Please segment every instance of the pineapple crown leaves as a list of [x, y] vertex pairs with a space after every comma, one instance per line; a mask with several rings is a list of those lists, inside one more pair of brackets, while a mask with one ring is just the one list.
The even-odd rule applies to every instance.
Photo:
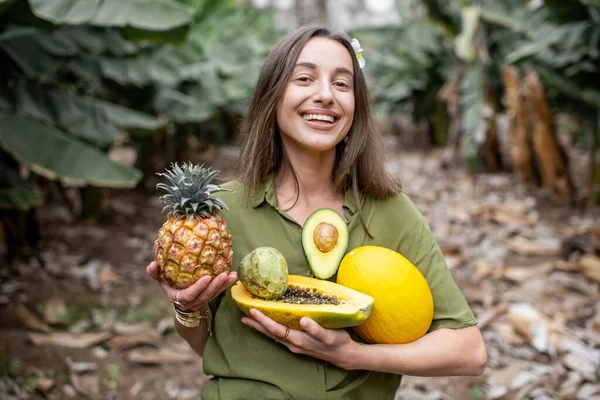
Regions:
[[156, 188], [167, 192], [160, 198], [164, 205], [162, 212], [169, 211], [168, 215], [185, 215], [186, 218], [193, 217], [208, 217], [216, 214], [227, 207], [223, 200], [213, 195], [217, 193], [231, 190], [222, 187], [211, 182], [220, 171], [206, 168], [202, 165], [194, 165], [190, 163], [185, 163], [181, 166], [175, 163], [163, 173], [157, 174], [166, 178], [168, 183], [159, 183]]

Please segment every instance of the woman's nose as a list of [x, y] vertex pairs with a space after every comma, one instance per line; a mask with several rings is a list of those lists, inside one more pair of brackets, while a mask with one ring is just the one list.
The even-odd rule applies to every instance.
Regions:
[[334, 96], [329, 82], [321, 81], [318, 86], [317, 91], [314, 96], [314, 100], [317, 102], [320, 102], [324, 104], [329, 104], [334, 102]]

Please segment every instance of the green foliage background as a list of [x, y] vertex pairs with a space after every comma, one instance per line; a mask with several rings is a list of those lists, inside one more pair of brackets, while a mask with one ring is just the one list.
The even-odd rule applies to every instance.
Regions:
[[[44, 203], [35, 183], [38, 176], [72, 185], [93, 187], [126, 188], [139, 185], [156, 138], [166, 138], [168, 151], [191, 135], [213, 144], [224, 144], [233, 137], [232, 121], [243, 117], [264, 57], [281, 33], [275, 32], [272, 15], [235, 0], [91, 0], [84, 3], [67, 0], [0, 0], [0, 210], [29, 209]], [[596, 0], [525, 2], [514, 0], [414, 0], [397, 2], [402, 19], [399, 25], [351, 31], [368, 51], [366, 71], [378, 115], [410, 113], [415, 123], [424, 121], [431, 130], [434, 144], [447, 145], [451, 117], [439, 92], [451, 79], [459, 78], [461, 117], [460, 149], [467, 166], [474, 171], [482, 170], [478, 154], [487, 88], [502, 97], [501, 70], [504, 65], [531, 66], [544, 79], [552, 105], [558, 110], [570, 112], [583, 122], [578, 142], [592, 148], [592, 191], [596, 204], [600, 198], [600, 157], [596, 157], [599, 139], [600, 91], [593, 83], [600, 81], [600, 3]], [[107, 152], [123, 135], [138, 149], [136, 165], [124, 165], [109, 159]]]
[[34, 0], [6, 0], [0, 2], [0, 101], [0, 209], [26, 209], [41, 204], [42, 199], [31, 178], [23, 178], [23, 167], [43, 177], [72, 185], [116, 188], [136, 186], [143, 175], [140, 164], [128, 166], [112, 161], [106, 152], [124, 132], [141, 153], [152, 138], [168, 131], [169, 137], [193, 134], [213, 143], [225, 143], [229, 119], [243, 116], [263, 59], [275, 37], [271, 14], [252, 9], [233, 0], [155, 0], [74, 2], [67, 0], [44, 1]]

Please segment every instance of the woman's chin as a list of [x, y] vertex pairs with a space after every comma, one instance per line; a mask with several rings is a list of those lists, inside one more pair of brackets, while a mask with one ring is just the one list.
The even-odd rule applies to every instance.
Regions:
[[312, 152], [329, 152], [335, 149], [337, 142], [329, 140], [302, 140], [300, 141], [295, 141], [295, 146], [298, 150], [303, 151], [301, 150]]

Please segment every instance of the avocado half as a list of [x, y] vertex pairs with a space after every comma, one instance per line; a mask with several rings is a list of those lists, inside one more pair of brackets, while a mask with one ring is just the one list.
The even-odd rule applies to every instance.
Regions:
[[343, 218], [333, 209], [323, 208], [317, 210], [310, 215], [305, 222], [302, 232], [302, 244], [305, 256], [315, 276], [321, 279], [327, 279], [335, 274], [347, 249], [349, 234], [347, 225]]

